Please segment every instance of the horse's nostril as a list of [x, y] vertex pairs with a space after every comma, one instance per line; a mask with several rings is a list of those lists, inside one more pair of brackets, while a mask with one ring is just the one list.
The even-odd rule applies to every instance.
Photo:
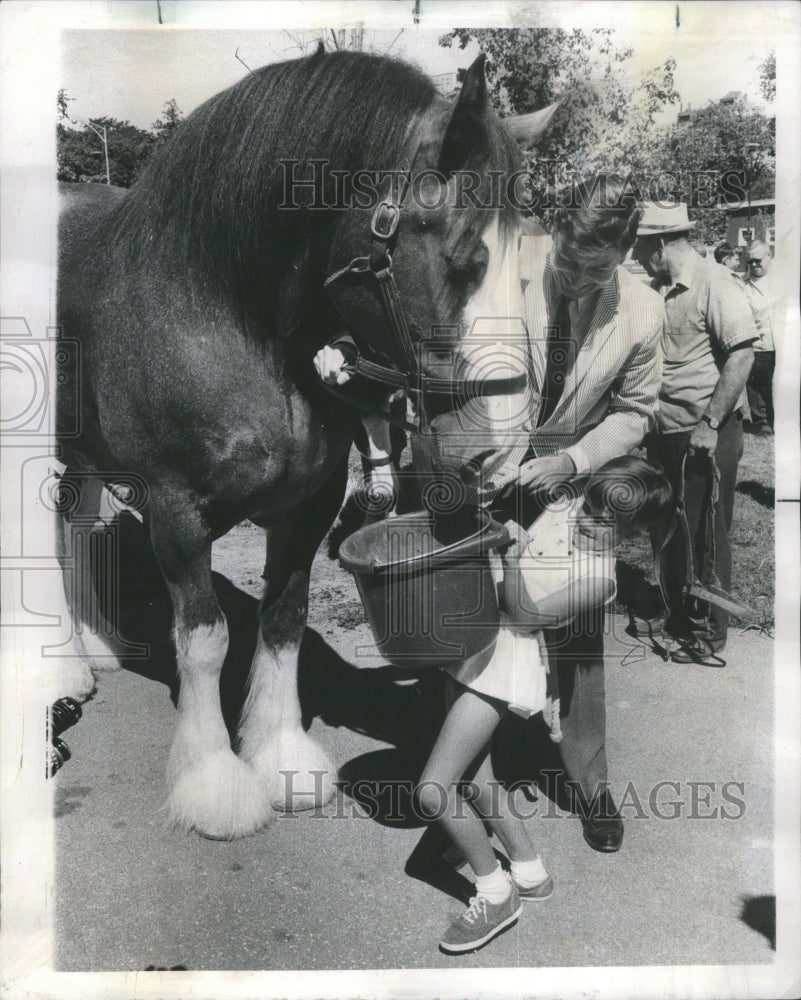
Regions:
[[470, 461], [461, 467], [459, 471], [459, 478], [464, 485], [471, 486], [476, 484], [479, 480], [481, 468], [479, 464], [474, 461]]
[[475, 485], [479, 482], [485, 462], [495, 453], [491, 449], [483, 452], [475, 456], [462, 466], [459, 473], [461, 481], [466, 485]]

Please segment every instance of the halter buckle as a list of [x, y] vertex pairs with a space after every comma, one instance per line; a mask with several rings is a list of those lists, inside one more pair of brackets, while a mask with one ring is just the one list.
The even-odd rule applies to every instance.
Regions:
[[371, 222], [371, 232], [374, 238], [387, 242], [395, 236], [400, 218], [400, 206], [390, 201], [382, 201], [376, 206]]

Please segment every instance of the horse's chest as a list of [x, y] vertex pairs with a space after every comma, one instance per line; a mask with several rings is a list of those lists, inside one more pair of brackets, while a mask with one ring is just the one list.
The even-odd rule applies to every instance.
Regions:
[[214, 481], [227, 484], [222, 488], [225, 493], [237, 494], [251, 506], [263, 512], [288, 509], [317, 491], [346, 452], [350, 442], [344, 422], [317, 413], [302, 397], [288, 397], [268, 415], [225, 430], [216, 441], [210, 441], [209, 467], [215, 469]]

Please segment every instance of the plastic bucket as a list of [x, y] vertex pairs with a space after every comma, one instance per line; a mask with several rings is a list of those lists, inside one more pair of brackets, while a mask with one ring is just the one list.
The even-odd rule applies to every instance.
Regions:
[[499, 612], [489, 557], [492, 550], [508, 541], [507, 531], [483, 511], [468, 519], [436, 518], [422, 510], [365, 526], [347, 538], [340, 546], [339, 559], [342, 566], [353, 573], [378, 650], [392, 664], [411, 668], [438, 667], [456, 663], [492, 647], [498, 634]]

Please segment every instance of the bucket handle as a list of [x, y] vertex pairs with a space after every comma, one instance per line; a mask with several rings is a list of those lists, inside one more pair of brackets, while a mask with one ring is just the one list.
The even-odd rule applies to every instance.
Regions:
[[433, 551], [419, 554], [401, 562], [395, 561], [383, 561], [374, 557], [371, 566], [372, 572], [377, 573], [384, 570], [401, 566], [405, 569], [413, 569], [418, 566], [425, 566], [429, 568], [439, 563], [448, 561], [459, 548], [466, 542], [487, 533], [494, 522], [503, 535], [491, 548], [499, 548], [509, 544], [510, 540], [508, 533], [504, 527], [493, 520], [489, 512], [484, 509], [479, 508], [479, 513], [483, 522], [477, 531], [472, 534]]

